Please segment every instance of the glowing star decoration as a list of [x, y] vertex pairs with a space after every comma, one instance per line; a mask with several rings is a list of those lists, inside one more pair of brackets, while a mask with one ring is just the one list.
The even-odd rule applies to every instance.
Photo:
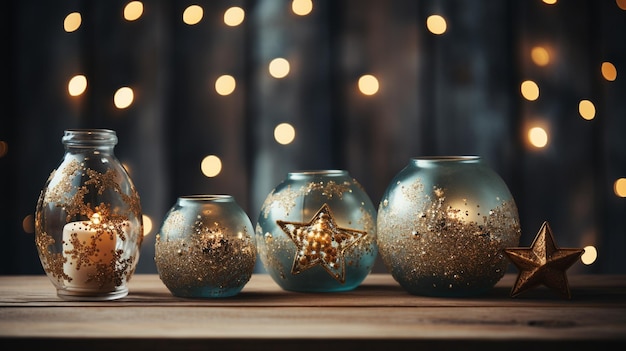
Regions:
[[277, 223], [285, 233], [289, 235], [297, 247], [297, 252], [294, 259], [291, 273], [295, 275], [300, 273], [317, 265], [321, 265], [331, 276], [341, 283], [345, 283], [345, 254], [346, 250], [367, 235], [368, 232], [338, 227], [329, 206], [325, 203], [308, 223], [289, 222], [277, 220]]
[[571, 296], [565, 271], [577, 261], [585, 249], [571, 248], [562, 249], [557, 247], [548, 222], [544, 222], [541, 228], [537, 234], [530, 248], [509, 248], [505, 249], [505, 253], [513, 263], [517, 266], [519, 273], [516, 281], [511, 292], [511, 296], [514, 297], [526, 291], [543, 284], [549, 288], [555, 290], [564, 298], [570, 299]]

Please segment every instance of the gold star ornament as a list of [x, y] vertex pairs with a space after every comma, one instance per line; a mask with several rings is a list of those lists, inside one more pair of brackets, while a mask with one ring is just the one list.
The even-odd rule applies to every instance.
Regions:
[[569, 288], [566, 274], [566, 270], [570, 267], [577, 261], [584, 251], [584, 249], [572, 248], [558, 248], [556, 244], [548, 222], [544, 222], [533, 242], [529, 248], [508, 248], [504, 250], [505, 253], [518, 269], [519, 273], [510, 295], [514, 297], [526, 291], [536, 287], [542, 284], [558, 292], [561, 297], [571, 299], [571, 294]]
[[364, 237], [368, 232], [345, 228], [340, 228], [337, 224], [329, 206], [325, 203], [308, 223], [289, 222], [277, 220], [277, 223], [281, 228], [293, 241], [297, 247], [297, 251], [295, 255], [291, 273], [295, 275], [300, 273], [317, 265], [321, 265], [331, 276], [341, 283], [345, 283], [345, 254], [346, 250]]

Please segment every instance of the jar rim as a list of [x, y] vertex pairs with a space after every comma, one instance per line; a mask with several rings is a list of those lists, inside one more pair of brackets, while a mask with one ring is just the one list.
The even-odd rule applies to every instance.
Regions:
[[421, 161], [432, 162], [473, 162], [480, 161], [482, 157], [475, 155], [460, 155], [456, 156], [452, 155], [448, 155], [444, 156], [426, 156], [412, 157], [411, 160], [417, 162]]
[[117, 145], [118, 139], [115, 131], [110, 129], [66, 129], [62, 138], [62, 142], [67, 145], [77, 145], [86, 146], [93, 145], [97, 146], [102, 145]]
[[232, 195], [224, 194], [193, 194], [191, 195], [184, 195], [179, 197], [179, 200], [189, 201], [202, 202], [230, 202], [234, 201], [234, 197]]
[[291, 178], [294, 177], [300, 177], [321, 176], [344, 176], [348, 175], [348, 170], [330, 169], [325, 170], [305, 170], [289, 172], [287, 176]]

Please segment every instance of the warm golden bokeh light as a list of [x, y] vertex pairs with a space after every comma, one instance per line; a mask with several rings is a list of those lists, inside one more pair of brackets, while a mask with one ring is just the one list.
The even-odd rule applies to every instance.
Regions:
[[617, 77], [617, 71], [615, 66], [610, 62], [603, 62], [601, 66], [601, 71], [604, 78], [608, 81], [615, 81]]
[[377, 93], [379, 89], [379, 84], [378, 80], [375, 76], [367, 74], [369, 75], [364, 75], [359, 78], [358, 83], [358, 87], [360, 92], [365, 95], [373, 95]]
[[619, 197], [626, 198], [626, 178], [620, 178], [615, 181], [614, 186], [614, 193]]
[[30, 234], [35, 232], [34, 225], [34, 217], [32, 214], [28, 214], [30, 215], [25, 216], [22, 222], [22, 226], [25, 233], [29, 233]]
[[538, 46], [531, 49], [531, 57], [534, 63], [539, 66], [546, 66], [550, 61], [550, 56], [548, 52], [545, 48]]
[[619, 8], [626, 11], [626, 0], [616, 0], [616, 3]]
[[583, 264], [588, 265], [589, 265], [593, 264], [596, 260], [598, 255], [597, 252], [596, 248], [593, 246], [588, 246], [584, 247], [584, 252], [581, 256], [580, 258]]
[[142, 16], [143, 12], [143, 3], [140, 1], [130, 1], [124, 8], [124, 18], [128, 21], [134, 21], [138, 19]]
[[82, 22], [82, 18], [81, 14], [77, 12], [74, 12], [69, 14], [65, 17], [64, 24], [64, 30], [67, 32], [73, 32], [77, 30], [80, 26]]
[[4, 141], [0, 140], [0, 158], [4, 157], [8, 152], [8, 143]]
[[184, 10], [183, 15], [183, 22], [186, 24], [190, 25], [194, 25], [198, 23], [202, 20], [203, 16], [203, 8], [198, 5], [191, 5]]
[[85, 76], [83, 75], [77, 75], [73, 77], [72, 77], [68, 83], [68, 92], [70, 96], [78, 96], [84, 93], [87, 87], [87, 80]]
[[224, 23], [229, 26], [237, 26], [241, 24], [244, 20], [245, 18], [245, 12], [242, 8], [238, 7], [232, 7], [228, 9], [227, 9], [224, 14]]
[[119, 89], [115, 92], [114, 98], [114, 102], [115, 106], [119, 109], [124, 109], [128, 107], [133, 103], [134, 97], [134, 93], [132, 89], [128, 87], [123, 87]]
[[291, 124], [287, 123], [281, 123], [275, 127], [274, 132], [274, 136], [276, 141], [281, 144], [284, 145], [290, 144], [295, 138], [295, 128]]
[[292, 3], [292, 10], [296, 15], [303, 16], [307, 15], [311, 12], [313, 8], [313, 4], [311, 0], [293, 0]]
[[426, 24], [429, 31], [434, 34], [439, 35], [445, 33], [447, 29], [447, 24], [445, 18], [439, 15], [432, 15], [427, 18], [427, 20]]
[[202, 160], [201, 165], [201, 170], [204, 175], [211, 178], [217, 176], [221, 172], [222, 168], [222, 163], [220, 158], [214, 155], [208, 155]]
[[152, 219], [148, 216], [144, 214], [142, 215], [143, 227], [143, 235], [146, 236], [151, 232], [153, 228], [153, 224]]
[[219, 77], [218, 78], [215, 83], [215, 89], [218, 94], [224, 96], [229, 95], [235, 90], [236, 86], [236, 81], [233, 76], [227, 75], [223, 75]]
[[583, 119], [587, 120], [591, 120], [594, 119], [596, 112], [595, 106], [594, 105], [591, 101], [587, 100], [581, 100], [579, 104], [579, 113]]
[[533, 81], [532, 80], [528, 80], [521, 83], [521, 93], [524, 98], [530, 101], [534, 101], [538, 99], [539, 95], [539, 88], [537, 84]]
[[557, 0], [541, 0], [546, 4], [552, 5], [557, 3]]
[[528, 132], [528, 140], [532, 146], [539, 148], [542, 148], [546, 146], [548, 142], [548, 135], [546, 131], [542, 128], [540, 127], [532, 127]]
[[272, 77], [277, 78], [283, 78], [289, 74], [290, 69], [290, 65], [288, 61], [286, 59], [282, 58], [275, 58], [270, 62], [269, 67], [269, 72]]

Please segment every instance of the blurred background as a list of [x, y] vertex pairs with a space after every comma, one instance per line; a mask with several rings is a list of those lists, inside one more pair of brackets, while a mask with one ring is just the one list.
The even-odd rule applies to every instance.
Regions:
[[[586, 248], [585, 257], [568, 272], [626, 274], [626, 0], [386, 0], [260, 0], [126, 1], [113, 0], [9, 1], [2, 3], [3, 53], [0, 131], [0, 230], [4, 252], [0, 256], [0, 274], [44, 274], [34, 244], [33, 214], [39, 194], [51, 171], [58, 166], [64, 152], [61, 140], [65, 128], [110, 128], [118, 133], [117, 157], [127, 168], [141, 197], [146, 235], [136, 272], [155, 273], [154, 242], [161, 221], [178, 196], [194, 194], [231, 194], [255, 224], [264, 199], [289, 171], [307, 169], [346, 169], [359, 181], [377, 206], [390, 180], [415, 156], [450, 155], [479, 155], [506, 181], [518, 205], [522, 229], [521, 246], [529, 246], [545, 220], [549, 222], [558, 246]], [[385, 271], [379, 261], [374, 271]]]

